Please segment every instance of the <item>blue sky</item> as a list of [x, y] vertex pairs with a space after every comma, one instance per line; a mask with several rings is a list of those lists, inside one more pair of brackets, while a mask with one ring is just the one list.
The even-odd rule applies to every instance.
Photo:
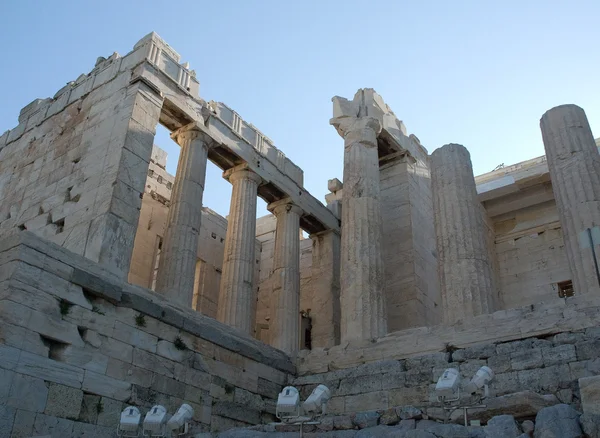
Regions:
[[[598, 0], [460, 1], [354, 1], [350, 0], [256, 1], [104, 1], [98, 2], [13, 0], [0, 3], [0, 39], [3, 43], [0, 82], [4, 85], [0, 105], [0, 132], [16, 126], [19, 110], [34, 99], [52, 96], [64, 84], [91, 70], [97, 57], [128, 53], [139, 39], [154, 29], [197, 71], [202, 98], [223, 101], [269, 136], [284, 153], [305, 171], [305, 187], [322, 201], [329, 177], [342, 178], [343, 142], [329, 123], [332, 95], [352, 97], [359, 87], [373, 87], [430, 152], [449, 142], [461, 143], [470, 150], [476, 175], [489, 171], [501, 163], [510, 164], [544, 154], [538, 120], [547, 109], [565, 103], [576, 103], [585, 109], [596, 137], [600, 137], [600, 59], [598, 55], [600, 4]], [[225, 216], [229, 209], [230, 187], [214, 165], [208, 169], [204, 204]], [[177, 148], [161, 130], [155, 141], [171, 153], [168, 168], [174, 173]], [[261, 201], [259, 215], [265, 211]]]

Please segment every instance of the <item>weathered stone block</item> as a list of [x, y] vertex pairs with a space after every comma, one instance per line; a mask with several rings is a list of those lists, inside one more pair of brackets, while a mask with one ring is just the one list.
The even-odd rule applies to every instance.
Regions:
[[429, 397], [429, 385], [422, 386], [410, 387], [391, 390], [389, 392], [389, 405], [391, 406], [422, 405], [428, 401]]
[[114, 430], [117, 426], [120, 418], [120, 414], [124, 408], [124, 404], [120, 401], [105, 397], [102, 397], [100, 403], [101, 409], [99, 409], [98, 415], [97, 424], [101, 426], [110, 427]]
[[106, 375], [113, 378], [124, 381], [144, 387], [150, 387], [152, 380], [154, 374], [142, 368], [137, 367], [130, 363], [124, 362], [110, 357], [107, 368]]
[[360, 429], [364, 429], [373, 427], [378, 425], [380, 414], [374, 411], [364, 412], [355, 414], [352, 419], [353, 424]]
[[600, 415], [600, 376], [595, 376], [591, 377], [579, 378], [579, 387], [581, 399], [581, 406], [585, 414]]
[[260, 413], [258, 410], [249, 408], [235, 403], [223, 401], [225, 402], [217, 402], [213, 405], [212, 410], [213, 416], [216, 415], [243, 422], [252, 424], [256, 424], [260, 422]]
[[557, 405], [541, 409], [537, 414], [535, 424], [534, 438], [558, 437], [565, 438], [578, 438], [582, 436], [582, 431], [579, 422], [579, 413], [569, 406], [564, 404]]
[[353, 425], [352, 417], [348, 415], [343, 415], [341, 416], [334, 416], [333, 418], [334, 428], [340, 430], [350, 430], [354, 428], [354, 423]]
[[260, 395], [254, 394], [250, 392], [240, 388], [235, 388], [234, 395], [234, 402], [248, 407], [254, 409], [261, 411], [265, 409], [265, 404], [263, 400]]
[[28, 352], [22, 351], [20, 355], [18, 364], [14, 371], [27, 375], [40, 378], [48, 381], [73, 387], [80, 389], [83, 378], [84, 370], [75, 366], [63, 363], [44, 357], [39, 356]]
[[182, 398], [185, 396], [185, 384], [164, 376], [160, 374], [154, 374], [152, 383], [150, 388], [159, 392], [170, 395], [175, 397]]
[[493, 369], [496, 374], [500, 373], [504, 373], [508, 372], [512, 370], [511, 365], [511, 360], [509, 355], [503, 355], [498, 355], [490, 357], [487, 361], [489, 367]]
[[207, 373], [197, 370], [193, 368], [187, 368], [185, 375], [184, 382], [189, 385], [199, 388], [206, 391], [209, 391], [211, 386], [211, 375]]
[[389, 407], [388, 400], [388, 391], [378, 391], [376, 392], [369, 392], [361, 394], [348, 396], [344, 397], [345, 411], [350, 413], [366, 411], [376, 409], [386, 409]]
[[38, 412], [43, 412], [46, 406], [48, 394], [48, 388], [45, 382], [41, 379], [19, 374], [15, 374], [13, 378], [9, 395], [6, 404], [11, 407]]
[[9, 370], [13, 369], [17, 366], [19, 359], [21, 353], [19, 349], [15, 348], [5, 345], [0, 345], [0, 367]]
[[593, 438], [600, 438], [600, 415], [597, 415], [584, 413], [584, 414], [580, 416], [579, 420], [581, 427], [583, 431], [588, 437]]
[[125, 324], [116, 320], [113, 336], [116, 339], [133, 346], [134, 347], [149, 351], [153, 353], [156, 352], [158, 340], [156, 336], [147, 333], [138, 329]]
[[47, 415], [77, 420], [79, 416], [83, 399], [83, 391], [78, 389], [62, 385], [51, 383], [49, 386], [46, 408], [44, 412]]
[[28, 438], [32, 436], [36, 413], [24, 410], [17, 410], [15, 415], [12, 433], [11, 438]]
[[82, 385], [84, 391], [122, 401], [129, 399], [131, 395], [131, 384], [125, 381], [118, 380], [110, 377], [86, 370]]
[[585, 334], [581, 332], [564, 332], [556, 335], [552, 338], [553, 344], [556, 346], [564, 344], [574, 344], [584, 339]]
[[73, 426], [73, 421], [37, 413], [35, 420], [32, 434], [35, 436], [38, 435], [48, 435], [52, 437], [71, 437]]
[[496, 350], [495, 345], [491, 344], [483, 344], [485, 345], [480, 345], [457, 350], [452, 353], [452, 361], [459, 362], [471, 359], [486, 359], [491, 357], [496, 354]]
[[339, 388], [335, 393], [340, 396], [345, 395], [360, 394], [368, 392], [380, 391], [382, 388], [382, 374], [377, 374], [375, 375], [370, 375], [352, 378], [345, 379], [340, 382]]
[[542, 356], [541, 349], [537, 348], [530, 349], [526, 349], [520, 350], [515, 351], [510, 354], [511, 360], [511, 368], [514, 370], [524, 370], [536, 368], [540, 368], [543, 364], [543, 360]]
[[579, 361], [592, 359], [596, 359], [598, 356], [598, 351], [600, 351], [600, 339], [593, 339], [586, 341], [578, 342], [576, 345], [577, 358]]
[[130, 345], [125, 343], [109, 337], [100, 336], [102, 343], [100, 349], [101, 352], [108, 356], [122, 361], [128, 363], [132, 363], [133, 359], [133, 354], [134, 348]]
[[577, 360], [576, 350], [574, 345], [569, 344], [565, 344], [550, 348], [542, 348], [542, 353], [544, 365], [548, 366], [564, 364]]
[[12, 371], [0, 368], [0, 400], [5, 400], [8, 398], [14, 375]]
[[97, 421], [101, 403], [101, 397], [96, 395], [84, 394], [81, 407], [80, 414], [78, 420], [87, 423], [91, 423], [95, 424]]
[[12, 430], [14, 422], [16, 409], [2, 404], [0, 404], [0, 431], [8, 431]]
[[400, 420], [395, 408], [388, 408], [381, 413], [380, 422], [383, 425], [387, 425], [389, 426], [397, 424]]
[[499, 438], [504, 437], [517, 437], [520, 433], [519, 428], [513, 416], [511, 415], [501, 415], [491, 418], [488, 422], [486, 428], [486, 437], [494, 438], [497, 437]]
[[183, 362], [188, 359], [194, 354], [191, 350], [187, 349], [179, 349], [171, 342], [164, 340], [160, 340], [157, 345], [156, 354], [160, 355], [174, 361], [179, 362]]
[[102, 438], [109, 437], [113, 435], [115, 431], [115, 427], [104, 427], [93, 424], [89, 424], [78, 422], [73, 423], [73, 438]]

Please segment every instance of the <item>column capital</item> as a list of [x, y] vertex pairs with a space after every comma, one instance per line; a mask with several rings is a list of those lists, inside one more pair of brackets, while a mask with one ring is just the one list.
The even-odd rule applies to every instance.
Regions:
[[284, 212], [292, 212], [302, 216], [303, 210], [298, 206], [293, 203], [290, 198], [285, 198], [280, 200], [273, 202], [267, 205], [267, 209], [276, 216]]
[[334, 126], [340, 136], [350, 143], [359, 142], [369, 146], [377, 147], [377, 137], [382, 129], [381, 121], [377, 118], [368, 116], [362, 117], [354, 117], [342, 116], [330, 119], [330, 124]]
[[218, 143], [207, 130], [207, 128], [200, 123], [196, 122], [192, 122], [172, 132], [170, 136], [173, 140], [181, 146], [187, 141], [192, 141], [199, 138], [206, 146], [209, 149], [217, 145]]
[[259, 175], [249, 168], [248, 163], [244, 163], [229, 169], [223, 172], [223, 178], [232, 183], [238, 180], [243, 179], [250, 179], [256, 182], [260, 185], [264, 181]]

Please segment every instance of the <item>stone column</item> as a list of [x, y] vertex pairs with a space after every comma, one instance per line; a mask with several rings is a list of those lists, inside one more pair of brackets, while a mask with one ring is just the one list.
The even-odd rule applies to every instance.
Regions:
[[233, 186], [228, 221], [220, 289], [218, 309], [218, 320], [238, 329], [248, 335], [253, 334], [254, 314], [251, 310], [255, 305], [255, 297], [253, 285], [255, 266], [256, 215], [258, 186], [262, 179], [244, 164], [224, 172], [224, 177], [230, 181]]
[[486, 241], [486, 233], [480, 203], [477, 197], [476, 188], [469, 151], [461, 145], [449, 144], [434, 151], [431, 156], [431, 169], [433, 201], [439, 270], [444, 322], [449, 324], [478, 315], [493, 312], [493, 276], [489, 250]]
[[312, 329], [311, 334], [312, 346], [327, 348], [340, 344], [340, 236], [332, 230], [328, 230], [309, 235], [313, 242], [311, 277], [312, 298], [311, 309]]
[[202, 207], [202, 202], [209, 144], [212, 140], [206, 134], [199, 125], [194, 123], [185, 126], [172, 133], [171, 137], [181, 146], [181, 150], [171, 198], [159, 267], [156, 290], [184, 307], [188, 307], [192, 305], [199, 233], [201, 225]]
[[269, 329], [271, 333], [271, 345], [289, 354], [295, 353], [299, 347], [300, 291], [300, 234], [299, 221], [303, 210], [286, 199], [269, 204], [268, 208], [277, 218], [273, 265], [273, 270], [271, 275], [272, 297], [272, 322]]
[[330, 123], [334, 125], [344, 140], [344, 180], [342, 202], [341, 263], [341, 341], [345, 342], [353, 340], [374, 339], [385, 335], [387, 331], [387, 321], [383, 283], [384, 275], [381, 251], [382, 231], [380, 200], [380, 182], [377, 138], [382, 126], [377, 118], [366, 117], [340, 117], [332, 119]]
[[584, 110], [575, 105], [562, 105], [547, 111], [542, 117], [540, 123], [553, 190], [559, 214], [575, 294], [600, 293], [598, 266], [600, 249], [600, 157]]

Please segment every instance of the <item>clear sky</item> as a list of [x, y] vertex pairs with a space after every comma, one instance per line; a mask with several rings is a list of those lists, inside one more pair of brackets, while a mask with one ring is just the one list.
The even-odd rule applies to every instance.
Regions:
[[[329, 178], [342, 178], [343, 142], [329, 123], [332, 95], [352, 97], [358, 88], [373, 87], [430, 152], [448, 142], [461, 143], [470, 150], [476, 175], [489, 171], [502, 163], [507, 165], [544, 154], [538, 120], [545, 111], [559, 104], [576, 103], [585, 109], [596, 137], [600, 137], [600, 25], [600, 0], [411, 1], [348, 0], [256, 1], [118, 1], [6, 0], [0, 3], [2, 54], [0, 77], [3, 88], [0, 104], [0, 133], [17, 125], [18, 110], [36, 98], [50, 97], [69, 81], [91, 70], [98, 56], [108, 57], [112, 52], [127, 53], [139, 39], [154, 29], [197, 71], [202, 98], [223, 101], [274, 141], [277, 147], [304, 170], [305, 187], [322, 201]], [[203, 204], [226, 216], [229, 211], [230, 187], [215, 166], [209, 168]], [[177, 148], [161, 129], [155, 142], [170, 152], [169, 171], [175, 172]], [[259, 216], [265, 211], [261, 202]]]

